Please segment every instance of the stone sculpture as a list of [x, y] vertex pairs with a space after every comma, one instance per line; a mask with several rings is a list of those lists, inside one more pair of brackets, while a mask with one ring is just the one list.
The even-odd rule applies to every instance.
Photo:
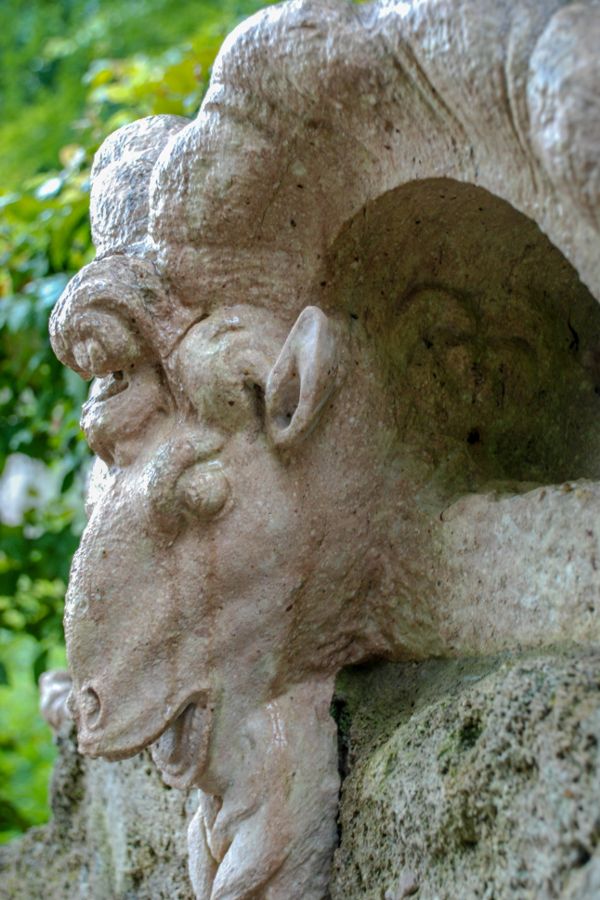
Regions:
[[149, 746], [167, 784], [205, 792], [189, 833], [190, 875], [198, 898], [323, 898], [336, 836], [338, 777], [335, 723], [328, 712], [338, 669], [373, 658], [404, 660], [597, 640], [600, 476], [600, 260], [598, 236], [600, 201], [599, 6], [596, 2], [433, 0], [355, 6], [342, 0], [296, 0], [266, 10], [242, 25], [224, 44], [196, 121], [160, 115], [124, 127], [105, 142], [94, 162], [91, 216], [97, 258], [70, 282], [51, 319], [52, 342], [59, 359], [95, 383], [81, 421], [97, 461], [90, 491], [90, 518], [72, 569], [64, 623], [73, 685], [70, 701], [82, 752], [118, 760]]

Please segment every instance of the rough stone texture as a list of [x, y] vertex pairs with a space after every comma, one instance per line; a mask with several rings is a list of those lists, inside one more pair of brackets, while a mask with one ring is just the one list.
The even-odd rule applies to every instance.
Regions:
[[344, 783], [340, 811], [341, 845], [336, 853], [331, 893], [334, 900], [398, 900], [418, 890], [419, 900], [589, 900], [600, 895], [600, 812], [600, 654], [596, 651], [574, 655], [554, 655], [508, 660], [473, 659], [469, 661], [375, 666], [343, 673], [338, 682], [337, 711], [343, 737], [342, 761], [349, 774]]
[[[341, 845], [336, 854], [331, 885], [332, 900], [396, 900], [414, 893], [422, 900], [588, 900], [600, 894], [600, 817], [597, 800], [600, 795], [600, 652], [579, 652], [517, 658], [482, 658], [414, 664], [376, 664], [345, 670], [338, 679], [334, 712], [340, 728], [340, 769], [345, 778], [340, 805]], [[161, 785], [147, 751], [131, 760], [112, 764], [80, 756], [68, 728], [58, 737], [59, 756], [52, 787], [53, 822], [0, 849], [0, 898], [9, 900], [193, 900], [187, 874], [186, 829], [197, 804], [196, 791], [186, 795]]]
[[72, 723], [58, 734], [58, 759], [54, 770], [51, 788], [52, 821], [46, 826], [31, 829], [24, 837], [0, 848], [0, 897], [4, 900], [194, 900], [187, 869], [187, 828], [197, 805], [197, 791], [186, 793], [166, 787], [161, 781], [148, 752], [119, 763], [85, 759], [77, 752]]

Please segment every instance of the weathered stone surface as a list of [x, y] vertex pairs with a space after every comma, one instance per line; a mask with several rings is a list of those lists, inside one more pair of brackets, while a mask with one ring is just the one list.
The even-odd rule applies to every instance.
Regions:
[[[492, 658], [412, 664], [376, 664], [344, 671], [338, 680], [334, 709], [340, 728], [340, 767], [345, 778], [340, 805], [341, 845], [336, 854], [331, 887], [331, 900], [396, 900], [414, 894], [424, 900], [592, 900], [600, 889], [600, 816], [597, 801], [600, 792], [600, 654], [596, 651], [523, 657], [518, 659]], [[147, 753], [117, 764], [79, 756], [68, 728], [59, 737], [59, 759], [52, 788], [53, 822], [0, 850], [0, 898], [11, 900], [189, 900], [194, 896], [187, 875], [186, 830], [198, 799], [162, 785]]]
[[479, 659], [393, 666], [382, 664], [342, 674], [338, 684], [337, 714], [343, 735], [342, 757], [349, 774], [344, 783], [340, 811], [341, 845], [336, 853], [331, 893], [334, 900], [398, 900], [415, 892], [421, 900], [593, 900], [600, 886], [600, 812], [600, 654], [596, 651], [574, 655], [560, 654], [509, 660]]
[[[338, 786], [334, 729], [327, 711], [339, 668], [376, 657], [399, 661], [596, 641], [600, 645], [597, 566], [600, 559], [600, 252], [600, 92], [600, 2], [433, 0], [356, 5], [342, 0], [295, 0], [257, 14], [224, 42], [199, 114], [193, 121], [157, 116], [127, 126], [103, 144], [93, 168], [92, 228], [99, 255], [73, 279], [52, 314], [51, 335], [58, 358], [94, 383], [81, 423], [99, 461], [88, 523], [72, 568], [64, 622], [73, 686], [70, 701], [82, 752], [118, 760], [148, 747], [168, 784], [204, 791], [190, 834], [190, 872], [201, 900], [322, 900], [333, 849]], [[415, 872], [405, 869], [402, 891], [414, 890]]]
[[148, 752], [119, 763], [85, 759], [76, 751], [73, 724], [64, 726], [57, 738], [59, 752], [51, 787], [52, 822], [45, 826], [31, 829], [24, 837], [0, 848], [0, 899], [5, 900], [192, 900], [193, 896], [188, 874], [186, 837], [188, 824], [197, 806], [197, 792], [186, 793], [166, 787], [161, 781]]

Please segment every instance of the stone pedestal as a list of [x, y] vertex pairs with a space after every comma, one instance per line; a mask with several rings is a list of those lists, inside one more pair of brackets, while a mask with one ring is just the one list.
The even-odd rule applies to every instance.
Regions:
[[510, 660], [479, 659], [394, 666], [379, 665], [342, 674], [338, 686], [338, 716], [341, 722], [348, 773], [343, 786], [340, 813], [341, 844], [336, 852], [331, 890], [332, 900], [396, 900], [414, 894], [421, 900], [589, 900], [600, 895], [600, 811], [600, 653], [533, 655]]
[[[405, 664], [376, 664], [348, 669], [338, 679], [333, 711], [339, 727], [339, 766], [343, 781], [339, 817], [340, 845], [336, 851], [330, 887], [331, 900], [395, 900], [414, 895], [423, 900], [590, 900], [600, 893], [600, 813], [600, 652], [579, 652]], [[162, 785], [147, 752], [125, 762], [88, 761], [77, 753], [69, 728], [58, 737], [59, 757], [52, 784], [53, 821], [0, 850], [0, 897], [4, 900], [194, 900], [187, 874], [186, 830], [197, 805], [196, 791], [185, 793]]]

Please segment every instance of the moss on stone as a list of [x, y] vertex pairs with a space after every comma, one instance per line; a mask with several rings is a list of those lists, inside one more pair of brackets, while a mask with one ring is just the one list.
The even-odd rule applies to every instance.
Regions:
[[550, 898], [589, 900], [600, 887], [600, 827], [596, 801], [600, 793], [600, 652], [530, 654], [526, 657], [441, 661], [400, 665], [380, 664], [348, 670], [339, 677], [338, 692], [348, 707], [352, 724], [346, 737], [350, 773], [344, 782], [340, 815], [341, 843], [337, 852], [332, 887], [332, 900], [377, 900], [407, 896], [402, 885], [409, 884], [422, 900], [502, 900]]

